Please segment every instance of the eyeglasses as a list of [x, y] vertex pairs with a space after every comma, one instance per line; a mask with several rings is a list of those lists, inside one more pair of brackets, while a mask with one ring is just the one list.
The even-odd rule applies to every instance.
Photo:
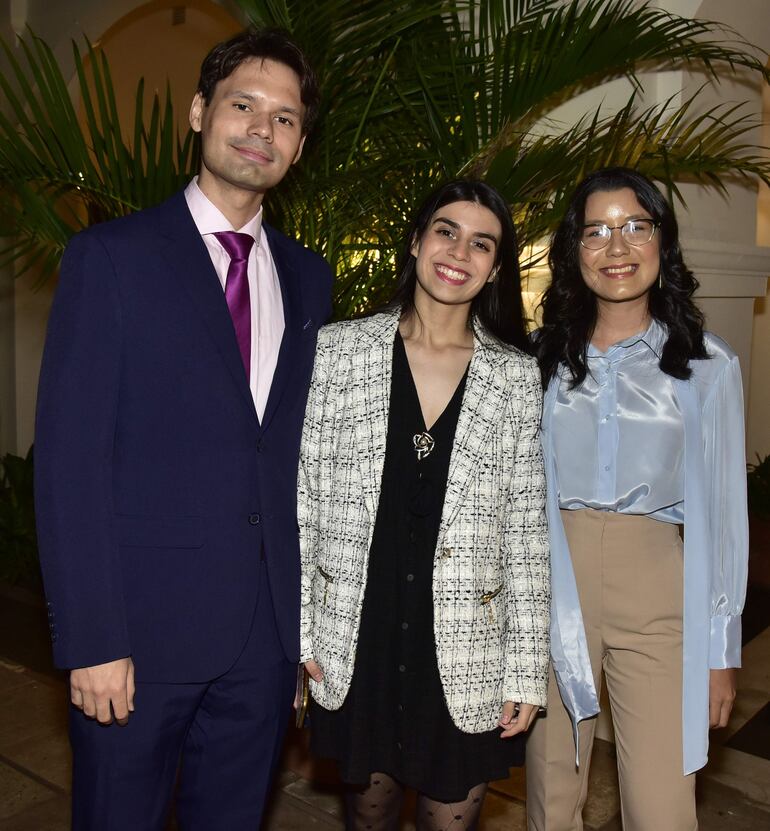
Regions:
[[642, 246], [649, 243], [654, 237], [658, 224], [648, 219], [633, 219], [620, 226], [609, 226], [599, 223], [585, 225], [583, 229], [580, 244], [587, 249], [594, 250], [602, 249], [608, 245], [612, 236], [612, 231], [620, 229], [622, 238], [629, 244], [635, 246]]

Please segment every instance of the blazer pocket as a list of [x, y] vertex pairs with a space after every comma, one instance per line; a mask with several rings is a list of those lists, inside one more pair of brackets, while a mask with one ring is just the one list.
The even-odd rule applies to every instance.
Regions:
[[495, 611], [493, 602], [503, 589], [502, 583], [501, 585], [489, 592], [483, 593], [480, 597], [480, 604], [486, 615], [489, 623], [492, 624], [496, 622]]
[[122, 547], [151, 548], [191, 549], [201, 548], [204, 542], [203, 518], [197, 516], [187, 517], [155, 517], [132, 515], [115, 515], [115, 521], [118, 543]]
[[323, 606], [327, 606], [328, 595], [330, 587], [333, 587], [335, 577], [325, 570], [320, 565], [316, 568], [321, 579], [322, 595], [322, 602]]

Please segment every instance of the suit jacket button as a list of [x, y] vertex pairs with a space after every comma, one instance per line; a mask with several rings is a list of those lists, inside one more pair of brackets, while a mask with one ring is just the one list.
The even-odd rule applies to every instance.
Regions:
[[258, 513], [251, 513], [248, 518], [249, 524], [253, 526], [259, 525], [261, 521], [261, 515]]

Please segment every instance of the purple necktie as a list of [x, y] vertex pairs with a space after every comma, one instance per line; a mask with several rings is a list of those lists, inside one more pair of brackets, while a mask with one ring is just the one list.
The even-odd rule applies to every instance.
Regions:
[[247, 264], [250, 251], [255, 239], [247, 234], [228, 231], [214, 234], [231, 258], [226, 277], [225, 296], [235, 330], [237, 340], [247, 377], [250, 378], [251, 334], [251, 320], [250, 295], [247, 272]]

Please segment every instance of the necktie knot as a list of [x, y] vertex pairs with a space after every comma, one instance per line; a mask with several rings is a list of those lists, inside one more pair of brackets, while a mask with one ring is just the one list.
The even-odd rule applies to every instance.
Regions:
[[223, 232], [216, 232], [214, 235], [222, 245], [230, 257], [232, 261], [246, 261], [254, 243], [254, 239], [251, 235], [232, 231], [225, 231]]

